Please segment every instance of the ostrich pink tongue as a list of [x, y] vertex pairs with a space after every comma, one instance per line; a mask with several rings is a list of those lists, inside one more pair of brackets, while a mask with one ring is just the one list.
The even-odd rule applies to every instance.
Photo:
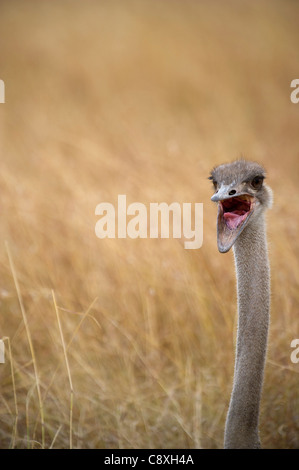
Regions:
[[226, 212], [223, 214], [226, 224], [230, 230], [233, 230], [237, 228], [244, 220], [246, 218], [247, 212], [242, 210], [238, 211], [237, 210], [233, 212]]

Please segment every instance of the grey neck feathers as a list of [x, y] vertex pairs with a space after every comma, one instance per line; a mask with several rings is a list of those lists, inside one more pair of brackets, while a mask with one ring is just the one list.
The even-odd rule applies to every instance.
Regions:
[[226, 421], [224, 444], [224, 448], [260, 448], [260, 443], [258, 431], [259, 410], [263, 381], [269, 322], [270, 298], [270, 274], [267, 250], [266, 231], [264, 216], [263, 213], [256, 222], [247, 226], [236, 241], [234, 247], [234, 255], [237, 274], [238, 318], [237, 346], [236, 351], [233, 389]]

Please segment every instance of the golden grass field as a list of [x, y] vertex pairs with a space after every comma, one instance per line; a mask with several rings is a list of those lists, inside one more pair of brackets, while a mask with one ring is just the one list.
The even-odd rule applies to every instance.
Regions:
[[[0, 77], [5, 83], [5, 104], [0, 104], [0, 337], [5, 340], [6, 364], [0, 364], [0, 448], [28, 448], [222, 448], [225, 419], [232, 385], [236, 320], [235, 272], [232, 252], [219, 255], [216, 242], [216, 207], [211, 203], [212, 187], [207, 177], [212, 166], [244, 156], [264, 164], [275, 197], [273, 209], [268, 213], [268, 232], [272, 277], [271, 325], [260, 420], [261, 438], [265, 448], [299, 448], [299, 365], [290, 361], [292, 339], [299, 338], [299, 194], [298, 187], [299, 149], [298, 144], [299, 106], [290, 102], [291, 80], [298, 78], [299, 4], [293, 1], [140, 0], [130, 1], [14, 1], [0, 2]], [[116, 204], [118, 194], [126, 194], [128, 202], [202, 202], [204, 206], [204, 241], [201, 249], [187, 251], [177, 239], [98, 239], [95, 234], [95, 205], [105, 201]]]

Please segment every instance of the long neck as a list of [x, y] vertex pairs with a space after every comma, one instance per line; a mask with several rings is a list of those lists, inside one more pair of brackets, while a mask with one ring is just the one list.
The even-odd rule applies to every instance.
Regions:
[[259, 410], [263, 381], [265, 359], [266, 353], [269, 321], [270, 299], [270, 272], [267, 251], [266, 232], [264, 216], [262, 214], [257, 223], [247, 226], [234, 244], [234, 252], [237, 276], [238, 314], [238, 329], [233, 388], [226, 422], [224, 444], [224, 448], [260, 448], [260, 443], [258, 432]]

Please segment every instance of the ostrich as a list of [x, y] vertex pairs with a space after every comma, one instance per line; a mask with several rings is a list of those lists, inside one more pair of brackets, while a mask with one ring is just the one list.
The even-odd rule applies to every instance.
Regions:
[[224, 448], [260, 448], [259, 429], [258, 431], [259, 410], [263, 380], [269, 322], [270, 298], [270, 274], [267, 248], [265, 218], [265, 210], [271, 207], [272, 201], [272, 190], [264, 183], [265, 171], [258, 163], [243, 160], [239, 160], [234, 162], [221, 165], [213, 169], [209, 178], [213, 183], [215, 192], [211, 200], [218, 203], [217, 230], [217, 240], [220, 253], [227, 253], [233, 245], [237, 279], [238, 315], [238, 325], [233, 387], [226, 422], [224, 436]]

